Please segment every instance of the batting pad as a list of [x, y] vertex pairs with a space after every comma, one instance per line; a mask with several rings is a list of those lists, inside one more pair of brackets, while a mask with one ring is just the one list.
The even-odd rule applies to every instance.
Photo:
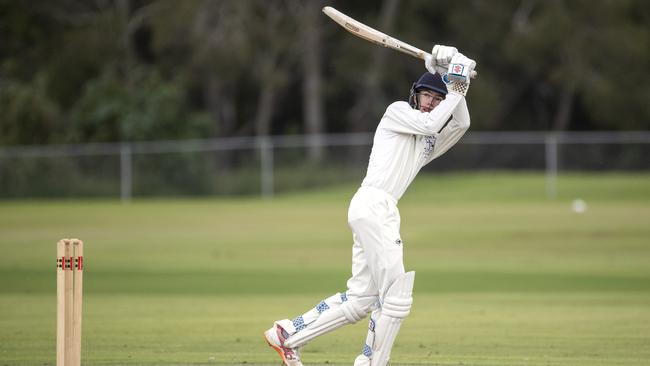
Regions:
[[393, 344], [398, 333], [403, 319], [409, 315], [412, 302], [412, 291], [414, 282], [415, 272], [411, 271], [404, 274], [397, 278], [388, 290], [381, 308], [381, 313], [376, 321], [374, 325], [374, 340], [371, 345], [367, 345], [373, 349], [369, 356], [371, 360], [370, 366], [385, 366], [388, 362]]
[[363, 297], [352, 297], [348, 298], [343, 294], [338, 293], [320, 302], [317, 306], [306, 313], [290, 322], [292, 326], [287, 326], [290, 329], [284, 328], [290, 334], [284, 343], [286, 347], [294, 348], [301, 347], [313, 339], [321, 335], [348, 324], [356, 323], [367, 315], [376, 305], [377, 301], [377, 297], [373, 296]]

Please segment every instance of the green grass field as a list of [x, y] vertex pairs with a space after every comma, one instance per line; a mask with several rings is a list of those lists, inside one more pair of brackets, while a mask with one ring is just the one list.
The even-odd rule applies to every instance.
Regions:
[[[56, 318], [55, 242], [60, 238], [75, 236], [86, 241], [86, 258], [82, 363], [88, 365], [278, 364], [279, 358], [264, 342], [260, 334], [276, 319], [298, 315], [333, 293], [343, 290], [349, 272], [351, 237], [346, 221], [348, 204], [357, 186], [353, 185], [322, 191], [281, 195], [270, 201], [256, 198], [220, 199], [136, 200], [130, 204], [100, 200], [78, 201], [0, 201], [0, 365], [54, 365]], [[544, 176], [532, 174], [420, 176], [400, 203], [406, 268], [417, 272], [411, 316], [405, 321], [393, 351], [392, 364], [465, 365], [643, 365], [650, 361], [650, 175], [561, 175], [556, 200], [544, 198]], [[365, 341], [366, 320], [319, 338], [303, 350], [305, 364], [351, 364]], [[571, 211], [571, 200], [582, 197], [589, 207], [583, 215]]]

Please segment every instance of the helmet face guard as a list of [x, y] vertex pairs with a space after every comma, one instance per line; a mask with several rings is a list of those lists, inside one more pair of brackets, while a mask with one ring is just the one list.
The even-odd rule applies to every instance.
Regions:
[[408, 102], [411, 107], [415, 109], [419, 109], [419, 102], [417, 94], [417, 91], [415, 87], [416, 83], [413, 83], [409, 93], [409, 97]]

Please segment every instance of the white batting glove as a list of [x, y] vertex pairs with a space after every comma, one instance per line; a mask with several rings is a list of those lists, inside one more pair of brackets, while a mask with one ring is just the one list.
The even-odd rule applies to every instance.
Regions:
[[425, 67], [429, 72], [433, 74], [437, 73], [442, 75], [443, 74], [447, 72], [447, 66], [442, 66], [436, 65], [435, 60], [433, 56], [429, 54], [425, 54]]
[[451, 59], [447, 71], [448, 77], [451, 82], [459, 82], [463, 83], [470, 84], [471, 74], [476, 66], [476, 62], [460, 53], [456, 53]]
[[449, 46], [439, 45], [435, 45], [432, 50], [431, 54], [435, 59], [437, 64], [443, 66], [447, 66], [451, 61], [452, 57], [458, 53], [457, 48]]
[[425, 55], [425, 67], [429, 72], [434, 73], [445, 74], [447, 71], [449, 62], [450, 62], [452, 57], [458, 52], [456, 48], [447, 46], [439, 45], [435, 45], [432, 50], [431, 55]]

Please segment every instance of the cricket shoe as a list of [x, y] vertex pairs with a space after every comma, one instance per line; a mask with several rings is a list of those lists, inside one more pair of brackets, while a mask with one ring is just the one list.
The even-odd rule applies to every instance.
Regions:
[[362, 354], [362, 355], [357, 356], [354, 362], [353, 366], [370, 366], [371, 362], [370, 358], [365, 355]]
[[286, 347], [283, 345], [288, 335], [284, 329], [276, 323], [270, 329], [264, 332], [264, 336], [267, 342], [281, 357], [285, 366], [303, 366], [300, 360], [299, 349]]

